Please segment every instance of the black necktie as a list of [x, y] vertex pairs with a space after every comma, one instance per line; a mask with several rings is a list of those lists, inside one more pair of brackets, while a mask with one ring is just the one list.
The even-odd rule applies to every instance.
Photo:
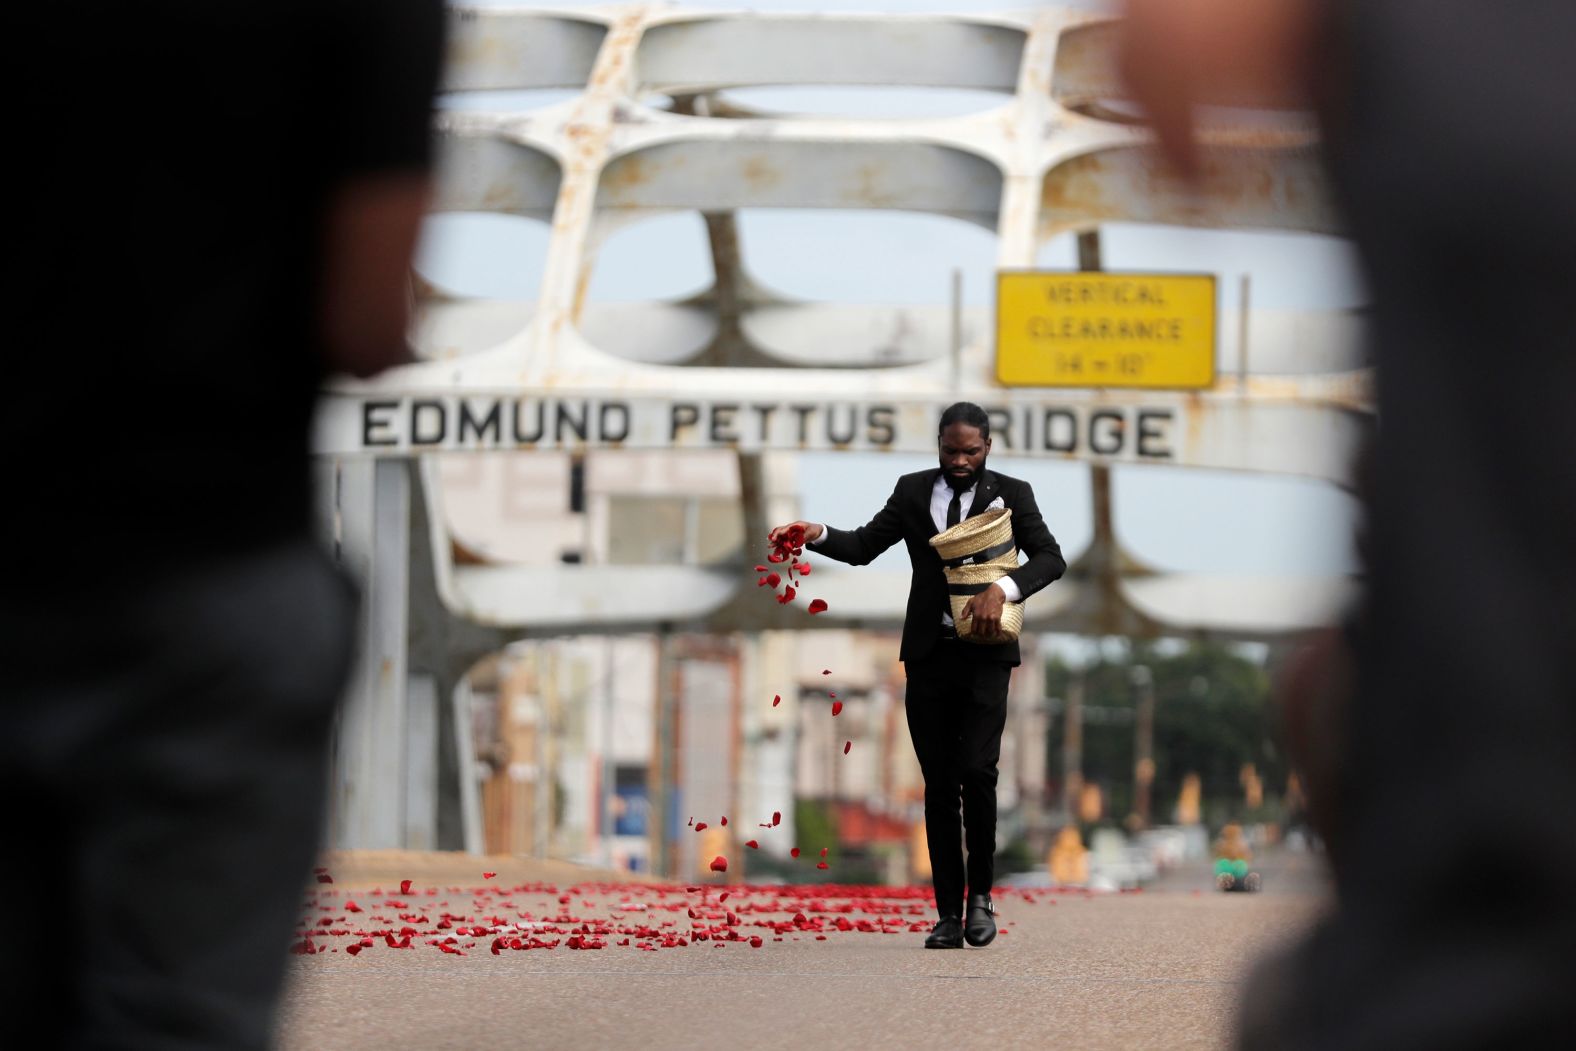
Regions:
[[949, 528], [958, 524], [961, 518], [961, 498], [963, 494], [961, 491], [955, 490], [947, 511], [946, 525]]

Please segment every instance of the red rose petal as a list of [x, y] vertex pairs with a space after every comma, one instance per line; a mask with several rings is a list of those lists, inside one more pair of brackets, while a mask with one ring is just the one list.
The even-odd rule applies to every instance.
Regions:
[[763, 565], [756, 565], [754, 568], [756, 572], [767, 572], [767, 566]]
[[359, 954], [362, 950], [362, 945], [358, 942], [347, 947], [346, 952], [353, 956]]
[[849, 754], [851, 747], [851, 740], [845, 742], [845, 746], [843, 750], [845, 755]]
[[766, 580], [769, 585], [770, 586], [775, 589], [781, 582], [781, 576], [777, 573], [774, 572], [767, 575]]
[[835, 717], [839, 715], [843, 709], [843, 702], [839, 701], [834, 701], [832, 708], [832, 715]]
[[720, 826], [725, 828], [728, 824], [728, 818], [724, 814], [720, 819]]
[[793, 847], [790, 852], [792, 858], [799, 858], [801, 852], [799, 848]]
[[800, 575], [809, 575], [811, 571], [811, 565], [806, 562], [797, 565], [797, 569]]
[[334, 882], [331, 876], [328, 873], [324, 872], [315, 874], [317, 883], [330, 884]]
[[411, 891], [412, 880], [405, 879], [400, 882], [400, 895], [409, 895]]
[[828, 863], [824, 861], [817, 863], [817, 868], [821, 870], [825, 870], [829, 868]]
[[814, 599], [809, 603], [808, 612], [813, 615], [826, 611], [828, 607], [827, 603], [821, 599]]
[[759, 936], [753, 936], [748, 940], [752, 948], [760, 948], [763, 944], [763, 939]]
[[347, 900], [345, 907], [346, 911], [354, 913], [359, 913], [364, 910], [356, 903], [352, 900]]
[[699, 822], [694, 825], [695, 831], [699, 832], [709, 827], [707, 823], [703, 822]]
[[781, 701], [780, 695], [775, 695], [771, 706], [775, 707], [779, 705]]
[[752, 839], [753, 840], [746, 841], [745, 845], [752, 849], [759, 849], [759, 845], [757, 841]]
[[824, 858], [827, 856], [829, 848], [823, 847], [820, 852], [820, 856]]
[[483, 872], [484, 879], [490, 879], [494, 878], [498, 874], [495, 872]]
[[774, 827], [781, 823], [781, 811], [774, 811], [773, 814], [771, 823]]
[[712, 860], [709, 866], [710, 870], [716, 872], [727, 872], [727, 861], [725, 857], [719, 855]]
[[825, 676], [830, 675], [831, 673], [830, 669], [823, 669], [822, 674]]

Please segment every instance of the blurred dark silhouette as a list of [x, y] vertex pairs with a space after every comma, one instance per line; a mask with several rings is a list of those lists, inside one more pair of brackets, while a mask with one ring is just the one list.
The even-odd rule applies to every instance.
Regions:
[[1310, 101], [1324, 122], [1327, 161], [1373, 292], [1372, 351], [1379, 383], [1379, 424], [1365, 470], [1367, 595], [1344, 631], [1318, 638], [1289, 677], [1290, 718], [1316, 824], [1329, 845], [1339, 907], [1299, 948], [1264, 968], [1245, 994], [1241, 1045], [1256, 1048], [1482, 1048], [1576, 1045], [1576, 711], [1576, 349], [1570, 305], [1576, 270], [1576, 10], [1569, 0], [1377, 0], [1373, 2], [1132, 0], [1125, 62], [1132, 87], [1154, 116], [1163, 146], [1184, 171], [1196, 170], [1191, 124], [1194, 103], [1274, 99]]
[[8, 928], [0, 949], [0, 1047], [264, 1047], [269, 1041], [292, 928], [319, 844], [331, 719], [347, 674], [355, 619], [355, 591], [313, 541], [307, 433], [317, 390], [330, 371], [366, 376], [409, 358], [404, 338], [409, 263], [427, 196], [432, 103], [443, 33], [438, 0], [273, 0], [258, 5], [166, 0], [135, 3], [30, 4], [13, 12], [13, 303], [21, 324], [11, 343], [5, 412], [8, 578], [0, 603], [0, 796], [7, 804], [0, 886]]

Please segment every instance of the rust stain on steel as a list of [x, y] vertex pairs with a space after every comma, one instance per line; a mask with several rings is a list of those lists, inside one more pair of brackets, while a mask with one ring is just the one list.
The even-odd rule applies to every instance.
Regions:
[[1060, 34], [1050, 86], [1051, 96], [1065, 107], [1075, 109], [1092, 104], [1127, 97], [1117, 70], [1116, 54], [1120, 38], [1120, 24], [1112, 21], [1087, 24], [1067, 29]]
[[743, 181], [753, 189], [762, 190], [773, 188], [782, 182], [782, 172], [770, 163], [764, 154], [758, 153], [746, 157], [740, 172]]
[[605, 169], [599, 181], [600, 192], [607, 198], [611, 199], [647, 184], [654, 176], [656, 167], [645, 152], [626, 155], [615, 160]]
[[[1301, 163], [1308, 157], [1301, 149], [1235, 147], [1207, 149], [1201, 158], [1202, 175], [1196, 188], [1175, 175], [1150, 146], [1126, 146], [1077, 156], [1047, 173], [1042, 189], [1042, 205], [1049, 219], [1094, 221], [1127, 218], [1145, 221], [1229, 226], [1235, 218], [1250, 222], [1271, 214], [1283, 218], [1285, 227], [1321, 229], [1329, 225], [1319, 204], [1326, 196], [1319, 192], [1317, 168]], [[1275, 135], [1264, 141], [1284, 142]]]
[[887, 173], [884, 165], [878, 162], [868, 162], [858, 166], [855, 171], [854, 185], [843, 195], [848, 200], [874, 207], [891, 207], [895, 200], [895, 196], [887, 186]]

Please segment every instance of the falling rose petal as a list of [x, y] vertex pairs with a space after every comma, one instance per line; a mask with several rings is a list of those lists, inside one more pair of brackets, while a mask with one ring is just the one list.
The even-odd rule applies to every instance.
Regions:
[[790, 853], [792, 858], [798, 858], [801, 852], [799, 847], [792, 847]]
[[774, 698], [772, 704], [773, 707], [777, 707], [781, 701], [781, 695], [774, 695]]
[[400, 884], [400, 895], [409, 895], [411, 892], [412, 880], [408, 879], [403, 879]]
[[719, 896], [719, 902], [725, 902], [728, 898], [730, 896], [730, 892], [724, 891]]
[[316, 882], [324, 884], [331, 884], [334, 882], [331, 876], [327, 872], [316, 873]]
[[757, 587], [765, 587], [768, 581], [768, 577], [763, 576], [758, 578]]
[[823, 669], [822, 674], [824, 676], [828, 676], [832, 673], [830, 669]]
[[821, 870], [825, 870], [829, 868], [828, 862], [822, 861], [817, 864], [817, 868]]
[[836, 699], [837, 695], [835, 692], [829, 691], [829, 697]]
[[759, 849], [759, 845], [757, 841], [752, 839], [753, 840], [746, 841], [745, 845], [752, 849]]
[[820, 856], [823, 858], [827, 856], [829, 849], [828, 847], [823, 847], [820, 852]]
[[363, 947], [360, 943], [356, 943], [347, 947], [346, 951], [351, 955], [356, 955], [361, 952]]
[[726, 827], [728, 824], [728, 819], [726, 815], [722, 815], [720, 819], [720, 827]]
[[692, 828], [694, 824], [694, 820], [692, 815], [689, 819], [688, 825]]
[[845, 755], [849, 754], [851, 747], [851, 740], [847, 740], [849, 741], [845, 741], [845, 745], [843, 751]]
[[748, 940], [752, 948], [759, 948], [763, 946], [763, 938], [759, 936], [753, 936]]
[[352, 900], [347, 900], [345, 907], [346, 911], [354, 913], [359, 913], [363, 911], [362, 907]]
[[781, 576], [777, 573], [774, 572], [769, 574], [766, 578], [768, 585], [775, 589], [781, 584]]
[[825, 601], [821, 599], [814, 599], [809, 603], [808, 612], [813, 615], [826, 611], [829, 607]]
[[707, 823], [703, 822], [699, 822], [694, 825], [695, 831], [699, 832], [709, 827]]
[[781, 823], [781, 811], [774, 811], [773, 814], [771, 823], [774, 827]]
[[834, 701], [832, 708], [832, 715], [835, 717], [839, 715], [843, 709], [843, 701]]
[[718, 872], [727, 872], [727, 861], [725, 857], [718, 855], [711, 862], [709, 867], [711, 871]]
[[495, 872], [483, 872], [484, 879], [493, 879], [498, 874]]
[[799, 564], [796, 566], [797, 570], [800, 575], [809, 575], [811, 571], [811, 566], [808, 562]]
[[767, 572], [768, 567], [764, 565], [756, 565], [754, 568], [756, 572], [760, 572], [762, 573]]

